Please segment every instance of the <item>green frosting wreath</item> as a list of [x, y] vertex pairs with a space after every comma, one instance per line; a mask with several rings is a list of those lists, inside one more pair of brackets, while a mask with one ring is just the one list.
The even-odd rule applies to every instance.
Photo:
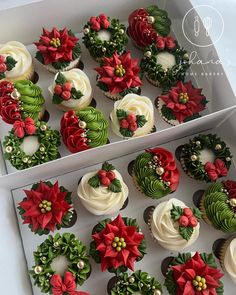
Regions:
[[[187, 51], [182, 48], [178, 45], [177, 41], [175, 41], [176, 46], [172, 49], [168, 49], [166, 48], [162, 50], [157, 48], [155, 44], [152, 44], [145, 48], [144, 55], [141, 61], [140, 65], [142, 74], [145, 74], [147, 78], [150, 82], [156, 86], [160, 86], [166, 90], [177, 83], [176, 82], [180, 80], [184, 81], [186, 72], [190, 66], [189, 61], [189, 57]], [[170, 69], [166, 69], [168, 70], [163, 69], [162, 65], [157, 63], [156, 56], [162, 52], [168, 52], [174, 56], [176, 61], [176, 65], [175, 65]]]
[[[104, 40], [104, 41], [98, 38], [97, 30], [92, 29], [90, 21], [88, 21], [83, 30], [84, 34], [83, 38], [83, 42], [87, 49], [89, 50], [90, 54], [94, 59], [99, 60], [104, 57], [111, 57], [115, 52], [119, 53], [123, 52], [128, 41], [128, 38], [126, 34], [126, 27], [120, 23], [118, 19], [112, 19], [108, 16], [107, 18], [109, 22], [109, 26], [106, 30], [111, 33], [111, 39], [108, 41]], [[101, 30], [105, 30], [102, 27]]]
[[39, 143], [39, 147], [37, 151], [31, 156], [27, 155], [20, 147], [25, 137], [21, 138], [17, 137], [14, 133], [14, 128], [9, 132], [8, 136], [5, 136], [3, 144], [4, 150], [4, 155], [5, 159], [9, 160], [14, 167], [19, 170], [25, 169], [57, 159], [59, 153], [58, 148], [60, 145], [60, 136], [58, 130], [52, 130], [51, 127], [47, 126], [45, 122], [41, 121], [40, 123], [39, 121], [35, 123], [36, 129], [36, 133], [32, 136], [37, 136]]
[[[197, 180], [208, 182], [214, 181], [222, 176], [226, 176], [227, 172], [231, 165], [231, 160], [232, 156], [229, 147], [225, 146], [227, 144], [214, 134], [201, 134], [189, 140], [189, 143], [184, 144], [181, 151], [180, 160], [183, 170], [191, 177]], [[201, 152], [204, 149], [211, 150], [214, 155], [216, 159], [214, 163], [208, 162], [205, 164], [202, 163], [200, 156]], [[223, 161], [224, 169], [226, 171], [223, 171], [217, 175], [212, 175], [212, 170], [214, 170], [214, 167], [217, 168], [217, 160]], [[219, 169], [215, 169], [217, 174]], [[207, 166], [209, 166], [209, 163], [213, 168]]]
[[71, 272], [74, 275], [76, 284], [82, 285], [86, 281], [89, 276], [91, 272], [91, 267], [88, 256], [86, 252], [86, 246], [82, 242], [75, 238], [75, 234], [65, 233], [61, 236], [58, 232], [55, 236], [49, 235], [47, 239], [41, 244], [37, 247], [37, 251], [33, 252], [35, 264], [29, 272], [32, 277], [34, 281], [34, 285], [38, 286], [42, 292], [52, 294], [52, 287], [50, 283], [50, 279], [55, 273], [51, 266], [51, 264], [56, 257], [61, 256], [65, 256], [69, 262], [68, 265], [67, 271]]
[[225, 187], [222, 182], [217, 182], [211, 185], [206, 191], [203, 197], [202, 201], [204, 209], [203, 213], [215, 228], [224, 232], [229, 233], [236, 231], [236, 214], [233, 207], [230, 204], [229, 193]]
[[126, 273], [124, 273], [119, 276], [117, 281], [114, 287], [113, 287], [111, 291], [111, 295], [131, 295], [135, 293], [136, 292], [140, 292], [141, 294], [150, 295], [160, 295], [162, 294], [162, 290], [161, 285], [154, 277], [152, 277], [147, 273], [140, 270], [139, 270], [137, 271], [136, 271], [130, 275]]

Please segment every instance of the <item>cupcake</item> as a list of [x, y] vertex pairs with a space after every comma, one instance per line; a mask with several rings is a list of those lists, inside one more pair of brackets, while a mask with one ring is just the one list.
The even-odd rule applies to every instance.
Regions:
[[71, 69], [77, 66], [79, 62], [81, 54], [81, 50], [80, 46], [78, 42], [79, 39], [75, 37], [72, 31], [65, 28], [63, 30], [59, 30], [54, 27], [51, 32], [43, 28], [43, 33], [40, 37], [39, 42], [33, 43], [37, 46], [36, 59], [43, 65], [44, 65], [47, 70], [53, 73], [57, 73], [59, 71], [66, 71]]
[[19, 170], [32, 167], [58, 158], [58, 147], [60, 144], [60, 140], [59, 131], [53, 130], [42, 121], [34, 122], [33, 118], [26, 118], [25, 121], [17, 121], [13, 124], [13, 128], [5, 138], [3, 143], [4, 151], [4, 155], [5, 159], [9, 160], [13, 167]]
[[96, 263], [100, 263], [102, 271], [108, 270], [109, 271], [117, 274], [121, 272], [125, 272], [128, 268], [134, 271], [134, 263], [142, 259], [145, 253], [146, 246], [145, 244], [144, 235], [140, 233], [139, 227], [135, 219], [128, 218], [122, 217], [119, 214], [113, 221], [110, 219], [106, 219], [98, 223], [94, 228], [92, 236], [93, 240], [90, 245], [90, 254]]
[[158, 36], [168, 36], [170, 33], [171, 21], [168, 16], [167, 12], [158, 8], [159, 7], [155, 5], [151, 5], [146, 8], [141, 8], [137, 9], [130, 14], [128, 20], [128, 33], [136, 47], [143, 49], [147, 46], [153, 43], [158, 44]]
[[199, 235], [199, 231], [200, 227], [199, 220], [201, 217], [201, 212], [196, 208], [191, 209], [187, 207], [183, 202], [177, 199], [173, 198], [168, 201], [162, 202], [156, 206], [156, 207], [150, 215], [149, 220], [149, 225], [151, 233], [154, 239], [164, 248], [173, 251], [180, 251], [192, 245], [197, 239]]
[[137, 94], [127, 94], [122, 100], [115, 102], [113, 110], [110, 115], [112, 129], [115, 134], [120, 137], [128, 139], [129, 138], [134, 138], [146, 135], [152, 132], [154, 125], [154, 110], [153, 105], [151, 101], [148, 97], [136, 95]]
[[90, 19], [84, 27], [84, 31], [83, 42], [85, 46], [89, 51], [90, 55], [97, 61], [99, 61], [105, 57], [111, 57], [116, 52], [120, 54], [124, 51], [126, 43], [129, 42], [126, 33], [125, 34], [126, 29], [124, 25], [120, 23], [118, 19], [112, 19], [104, 14], [100, 14], [99, 16], [95, 17], [96, 16], [90, 17]]
[[143, 271], [139, 270], [138, 270], [129, 275], [126, 273], [121, 273], [117, 278], [116, 283], [115, 283], [110, 291], [110, 294], [115, 295], [127, 294], [132, 295], [148, 294], [151, 295], [160, 295], [162, 294], [162, 290], [161, 285], [154, 277], [152, 277], [147, 273]]
[[189, 140], [189, 143], [183, 144], [180, 155], [180, 161], [183, 169], [188, 176], [197, 180], [208, 182], [215, 182], [218, 178], [226, 176], [231, 165], [231, 161], [232, 155], [231, 155], [229, 147], [227, 147], [225, 142], [220, 139], [217, 135], [209, 134], [201, 134]]
[[134, 182], [137, 188], [143, 193], [147, 196], [154, 199], [158, 199], [165, 196], [169, 194], [177, 189], [179, 183], [179, 179], [180, 175], [174, 158], [173, 154], [167, 150], [163, 148], [155, 148], [153, 149], [148, 149], [143, 153], [137, 156], [134, 162], [133, 171], [133, 176]]
[[122, 208], [128, 196], [129, 191], [127, 185], [125, 184], [121, 175], [115, 168], [115, 167], [107, 162], [102, 165], [102, 169], [85, 174], [82, 178], [77, 189], [77, 193], [84, 207], [90, 212], [95, 215], [106, 215], [113, 214], [118, 211]]
[[157, 44], [153, 44], [146, 47], [144, 52], [144, 56], [141, 61], [141, 71], [145, 74], [146, 78], [151, 84], [155, 86], [164, 88], [166, 90], [177, 83], [179, 80], [183, 81], [185, 77], [185, 74], [189, 67], [190, 67], [189, 58], [186, 50], [182, 49], [178, 44], [178, 42], [171, 37], [164, 38], [159, 36]]
[[34, 68], [31, 55], [23, 44], [19, 42], [15, 41], [11, 41], [4, 44], [0, 44], [0, 80], [6, 80], [10, 82], [14, 82], [18, 80], [29, 80], [33, 79], [34, 73]]
[[28, 224], [31, 231], [38, 235], [48, 234], [51, 230], [52, 232], [56, 229], [60, 229], [62, 227], [68, 227], [72, 218], [73, 212], [71, 193], [66, 189], [62, 186], [59, 187], [58, 181], [54, 185], [50, 182], [41, 182], [34, 184], [30, 190], [24, 190], [26, 197], [20, 202], [18, 207], [20, 216], [23, 220], [23, 224]]
[[202, 89], [196, 88], [193, 86], [191, 81], [186, 82], [178, 81], [176, 85], [172, 87], [166, 92], [159, 96], [157, 102], [157, 107], [162, 118], [168, 123], [172, 125], [177, 125], [197, 118], [201, 117], [199, 112], [203, 111], [206, 107], [207, 101], [204, 95], [201, 93]]
[[138, 65], [138, 59], [132, 59], [129, 51], [121, 55], [114, 53], [111, 58], [104, 58], [99, 67], [95, 68], [99, 75], [97, 79], [97, 85], [103, 92], [107, 97], [113, 100], [118, 100], [125, 96], [125, 95], [129, 93], [133, 93], [140, 94], [141, 92], [140, 85], [141, 87], [142, 83], [139, 77], [139, 73], [140, 69]]
[[[88, 255], [86, 251], [86, 246], [71, 233], [63, 233], [61, 236], [58, 232], [55, 236], [49, 235], [47, 239], [38, 246], [36, 251], [33, 252], [34, 264], [32, 268], [29, 272], [35, 285], [39, 288], [42, 293], [58, 295], [67, 294], [89, 295], [89, 293], [76, 291], [77, 285], [82, 285], [88, 278], [91, 271], [91, 267]], [[67, 267], [66, 271], [62, 270], [63, 266], [58, 264], [57, 273], [51, 264], [60, 256], [64, 256], [67, 262]]]
[[205, 192], [200, 201], [199, 207], [203, 214], [203, 217], [206, 222], [211, 225], [217, 229], [222, 231], [226, 233], [234, 233], [236, 230], [236, 181], [227, 180], [222, 182], [217, 182], [209, 186], [209, 187]]
[[7, 123], [12, 124], [17, 121], [27, 119], [25, 118], [29, 117], [36, 121], [42, 119], [44, 114], [44, 106], [45, 100], [42, 93], [42, 89], [28, 80], [21, 80], [13, 83], [5, 81], [0, 82], [0, 115], [3, 121]]
[[224, 292], [223, 283], [219, 280], [224, 276], [217, 267], [213, 254], [200, 253], [196, 252], [193, 257], [190, 253], [184, 253], [180, 254], [172, 259], [169, 264], [167, 270], [164, 284], [167, 289], [169, 294], [174, 295], [178, 294], [181, 295], [189, 294], [204, 295], [222, 295]]
[[64, 111], [68, 111], [73, 110], [77, 111], [78, 110], [89, 106], [92, 100], [92, 88], [88, 76], [81, 70], [76, 68], [65, 72], [60, 72], [56, 74], [53, 84], [49, 87], [49, 91], [52, 96], [52, 103], [56, 105], [60, 109]]
[[108, 122], [101, 111], [93, 108], [94, 107], [88, 107], [77, 111], [69, 111], [65, 113], [61, 120], [61, 130], [60, 130], [63, 141], [66, 146], [71, 153], [74, 153], [85, 150], [95, 147], [101, 146], [107, 143], [108, 139]]

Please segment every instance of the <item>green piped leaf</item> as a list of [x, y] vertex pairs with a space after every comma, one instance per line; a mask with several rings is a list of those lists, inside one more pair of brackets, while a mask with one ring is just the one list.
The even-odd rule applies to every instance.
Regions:
[[176, 206], [173, 204], [172, 203], [172, 208], [170, 212], [171, 216], [171, 218], [175, 221], [179, 220], [179, 219], [183, 213], [183, 209], [181, 207], [177, 206]]
[[59, 72], [55, 81], [56, 84], [62, 85], [67, 82], [67, 81], [64, 75], [60, 72]]
[[71, 90], [71, 98], [74, 99], [80, 99], [83, 95], [81, 91], [79, 90], [77, 90], [73, 87]]
[[123, 120], [121, 119], [126, 119], [127, 117], [127, 112], [125, 110], [121, 109], [117, 109], [116, 114], [119, 121]]
[[125, 137], [132, 137], [134, 133], [134, 132], [130, 130], [127, 128], [120, 128], [120, 133]]
[[184, 227], [180, 226], [179, 228], [179, 232], [180, 234], [183, 238], [184, 239], [188, 241], [191, 237], [193, 233], [193, 230], [195, 230], [191, 227]]
[[201, 219], [203, 214], [201, 212], [198, 208], [193, 208], [192, 210], [194, 215], [198, 220]]
[[100, 180], [99, 176], [96, 174], [96, 175], [89, 179], [88, 182], [89, 185], [95, 188], [99, 187], [101, 183]]
[[111, 183], [108, 188], [109, 190], [115, 193], [121, 192], [121, 185], [120, 180], [116, 179], [114, 179]]
[[102, 166], [102, 170], [108, 171], [115, 170], [115, 167], [111, 164], [107, 162], [104, 162]]
[[59, 104], [63, 101], [62, 97], [56, 94], [54, 94], [53, 97], [52, 102], [55, 104]]
[[174, 120], [176, 119], [174, 115], [173, 114], [172, 110], [170, 109], [164, 104], [161, 109], [161, 112], [163, 116], [164, 117], [168, 120]]
[[8, 71], [12, 70], [15, 66], [17, 62], [15, 59], [10, 56], [7, 56], [6, 60], [7, 70]]
[[136, 122], [139, 128], [143, 127], [145, 125], [147, 121], [144, 115], [137, 115], [136, 118]]

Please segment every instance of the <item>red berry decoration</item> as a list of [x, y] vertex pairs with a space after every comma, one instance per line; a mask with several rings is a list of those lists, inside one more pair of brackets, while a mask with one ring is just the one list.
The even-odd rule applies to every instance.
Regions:
[[61, 97], [65, 100], [69, 100], [71, 97], [71, 93], [68, 91], [63, 91], [61, 95]]
[[62, 91], [62, 89], [61, 85], [57, 84], [54, 89], [54, 93], [58, 95], [61, 95]]
[[65, 91], [69, 91], [70, 92], [72, 88], [72, 86], [73, 86], [71, 82], [67, 82], [63, 84], [63, 90]]
[[122, 119], [120, 122], [120, 127], [125, 129], [129, 127], [129, 124], [127, 120], [126, 119]]
[[189, 218], [193, 216], [193, 212], [192, 211], [190, 208], [184, 208], [183, 211], [183, 215]]
[[135, 114], [134, 113], [130, 113], [127, 117], [127, 119], [128, 123], [132, 123], [136, 122], [137, 119]]
[[6, 59], [3, 55], [0, 55], [0, 63], [4, 63]]
[[99, 170], [98, 174], [99, 178], [103, 178], [107, 176], [107, 172], [104, 170]]
[[189, 226], [194, 227], [196, 227], [198, 223], [198, 221], [195, 217], [191, 217], [189, 220]]
[[116, 177], [115, 173], [113, 171], [109, 171], [106, 173], [106, 177], [108, 177], [110, 181], [113, 181]]
[[7, 71], [7, 67], [5, 63], [0, 63], [0, 72], [3, 73]]
[[109, 186], [111, 182], [109, 178], [107, 177], [103, 177], [102, 179], [101, 177], [101, 182], [104, 186], [108, 187]]
[[183, 214], [179, 219], [178, 221], [180, 225], [180, 226], [187, 227], [189, 225], [189, 221], [188, 217], [184, 216]]
[[134, 132], [135, 131], [137, 130], [138, 126], [136, 122], [129, 124], [129, 129]]

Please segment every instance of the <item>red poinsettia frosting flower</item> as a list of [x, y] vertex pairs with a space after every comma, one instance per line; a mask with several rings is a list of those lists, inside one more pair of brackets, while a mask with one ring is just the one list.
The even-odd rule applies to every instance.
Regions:
[[67, 28], [65, 28], [62, 30], [58, 30], [54, 27], [51, 32], [43, 28], [43, 33], [40, 37], [40, 38], [39, 42], [37, 42], [33, 43], [37, 46], [37, 48], [42, 55], [43, 56], [44, 64], [46, 65], [50, 64], [54, 62], [71, 61], [73, 60], [72, 52], [75, 46], [79, 39], [69, 34]]
[[[224, 275], [216, 268], [214, 268], [205, 263], [197, 251], [196, 254], [184, 264], [180, 264], [172, 267], [173, 273], [174, 278], [177, 285], [176, 295], [217, 295], [216, 289], [221, 286], [221, 282], [218, 280]], [[202, 289], [199, 292], [197, 288]], [[200, 281], [202, 284], [198, 285]], [[204, 284], [204, 288], [202, 287]]]
[[228, 180], [227, 181], [223, 181], [223, 184], [225, 188], [228, 192], [229, 194], [229, 198], [236, 198], [236, 181]]
[[[25, 211], [22, 216], [24, 217], [24, 224], [32, 224], [33, 231], [37, 231], [39, 229], [46, 229], [51, 231], [55, 231], [55, 226], [62, 223], [62, 219], [71, 207], [65, 200], [66, 192], [61, 191], [57, 182], [51, 187], [42, 181], [35, 190], [25, 190], [25, 194], [28, 197], [18, 204]], [[42, 205], [46, 204], [46, 208]]]
[[63, 141], [66, 146], [70, 151], [70, 152], [74, 153], [85, 150], [89, 149], [90, 147], [88, 144], [88, 138], [84, 137], [83, 135], [85, 131], [84, 129], [79, 126], [79, 121], [75, 111], [69, 111], [64, 114], [64, 115], [61, 120], [61, 130], [60, 130], [62, 137]]
[[163, 148], [156, 148], [152, 149], [148, 149], [145, 151], [153, 154], [153, 156], [157, 156], [157, 160], [160, 164], [163, 169], [163, 173], [161, 176], [162, 180], [163, 180], [170, 183], [169, 188], [173, 191], [177, 189], [179, 182], [180, 173], [177, 167], [176, 162], [172, 153], [167, 150]]
[[140, 70], [137, 59], [132, 59], [130, 51], [129, 51], [121, 55], [116, 54], [115, 52], [111, 58], [104, 57], [102, 65], [103, 66], [95, 68], [99, 75], [98, 81], [99, 81], [107, 85], [111, 94], [120, 93], [126, 89], [133, 88], [140, 86], [142, 83], [138, 75]]
[[13, 83], [7, 81], [4, 81], [0, 82], [0, 116], [2, 117], [3, 121], [7, 123], [12, 124], [17, 120], [21, 120], [21, 115], [20, 110], [18, 105], [18, 101], [12, 98], [11, 95], [15, 88]]
[[177, 85], [171, 88], [168, 93], [159, 97], [159, 98], [163, 100], [167, 107], [167, 108], [171, 109], [173, 114], [181, 124], [185, 119], [194, 115], [205, 109], [205, 105], [202, 103], [205, 99], [205, 96], [201, 94], [202, 89], [194, 88], [191, 81], [184, 83], [182, 81], [178, 81]]
[[[102, 271], [111, 268], [117, 269], [121, 266], [125, 266], [134, 271], [134, 263], [141, 254], [138, 249], [139, 246], [144, 238], [144, 235], [138, 232], [136, 226], [127, 226], [120, 215], [115, 219], [111, 222], [106, 224], [105, 228], [101, 231], [97, 233], [92, 235], [94, 240], [101, 259], [101, 267]], [[123, 245], [121, 247], [117, 246], [119, 242]]]

